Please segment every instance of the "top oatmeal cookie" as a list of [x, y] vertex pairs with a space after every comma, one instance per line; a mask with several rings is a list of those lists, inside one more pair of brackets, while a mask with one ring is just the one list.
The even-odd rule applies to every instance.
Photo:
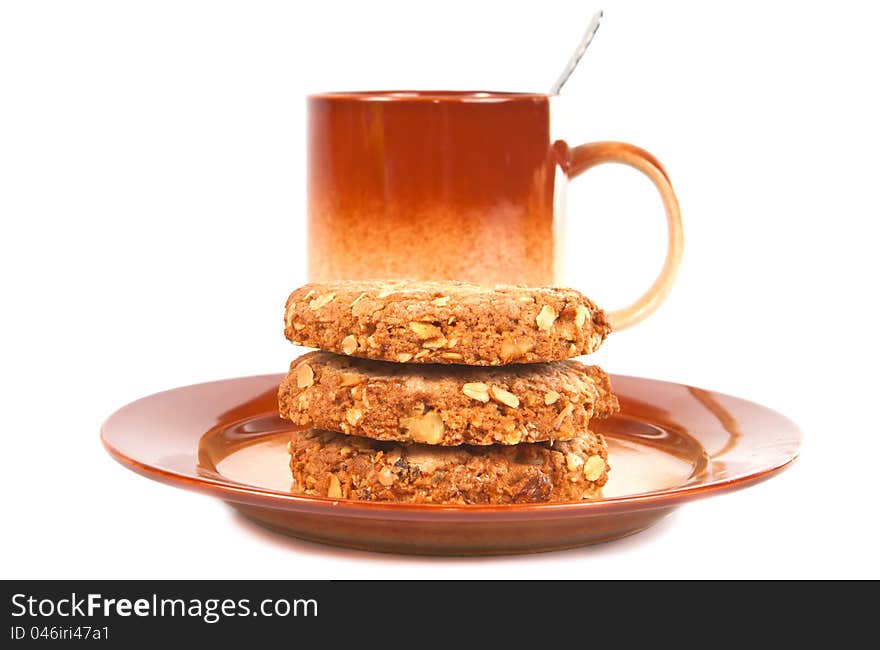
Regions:
[[295, 344], [352, 356], [402, 363], [434, 363], [476, 365], [498, 365], [555, 361], [595, 352], [611, 330], [606, 314], [581, 293], [573, 289], [501, 285], [489, 287], [464, 282], [390, 281], [338, 281], [307, 284], [293, 291], [287, 300], [285, 312], [285, 336]]

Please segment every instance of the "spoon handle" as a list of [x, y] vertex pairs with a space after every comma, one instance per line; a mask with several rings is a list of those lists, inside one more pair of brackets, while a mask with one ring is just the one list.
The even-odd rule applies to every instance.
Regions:
[[604, 12], [600, 9], [591, 19], [586, 31], [573, 54], [568, 61], [565, 67], [559, 77], [551, 88], [550, 93], [552, 96], [558, 94], [578, 64], [581, 58], [592, 41], [595, 34], [599, 27]]

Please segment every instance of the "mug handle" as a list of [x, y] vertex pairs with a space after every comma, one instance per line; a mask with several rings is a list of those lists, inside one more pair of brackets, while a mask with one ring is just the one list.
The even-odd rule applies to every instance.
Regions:
[[609, 313], [610, 322], [613, 330], [621, 330], [639, 322], [656, 310], [669, 294], [680, 266], [683, 249], [683, 235], [679, 205], [667, 174], [659, 161], [649, 152], [628, 143], [610, 141], [589, 143], [572, 148], [560, 141], [554, 145], [560, 165], [570, 180], [575, 178], [592, 167], [605, 163], [621, 163], [638, 169], [652, 181], [660, 194], [664, 206], [668, 227], [668, 237], [666, 257], [661, 271], [649, 289], [633, 303], [626, 307]]

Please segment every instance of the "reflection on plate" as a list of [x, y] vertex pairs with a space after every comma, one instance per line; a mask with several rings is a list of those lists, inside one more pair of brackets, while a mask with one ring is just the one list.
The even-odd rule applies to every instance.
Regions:
[[286, 444], [290, 423], [278, 418], [275, 400], [281, 374], [218, 381], [175, 389], [141, 399], [115, 412], [102, 427], [102, 440], [112, 456], [126, 466], [153, 479], [218, 496], [250, 518], [273, 529], [308, 540], [378, 551], [461, 555], [515, 553], [558, 549], [611, 540], [645, 529], [685, 501], [751, 485], [778, 472], [795, 460], [801, 436], [796, 426], [781, 415], [755, 403], [701, 389], [661, 381], [611, 375], [622, 408], [618, 416], [594, 424], [608, 439], [612, 471], [602, 499], [575, 503], [492, 506], [449, 506], [357, 502], [291, 494]]

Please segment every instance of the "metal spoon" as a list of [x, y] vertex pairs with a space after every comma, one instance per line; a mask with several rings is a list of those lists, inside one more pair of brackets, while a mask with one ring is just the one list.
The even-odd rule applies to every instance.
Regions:
[[592, 41], [595, 34], [599, 27], [604, 12], [600, 10], [592, 17], [585, 33], [572, 56], [568, 61], [565, 67], [557, 80], [551, 88], [550, 93], [552, 95], [558, 94], [578, 64], [581, 58]]

